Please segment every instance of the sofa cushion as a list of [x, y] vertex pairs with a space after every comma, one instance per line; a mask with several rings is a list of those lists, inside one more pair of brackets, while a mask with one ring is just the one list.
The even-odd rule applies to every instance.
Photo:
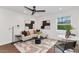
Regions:
[[28, 40], [32, 38], [31, 36], [25, 36], [27, 37], [22, 36], [22, 39], [23, 41]]
[[31, 29], [30, 31], [29, 29], [30, 35], [34, 34], [34, 30]]
[[29, 36], [31, 37], [37, 37], [37, 34], [33, 34], [31, 35]]

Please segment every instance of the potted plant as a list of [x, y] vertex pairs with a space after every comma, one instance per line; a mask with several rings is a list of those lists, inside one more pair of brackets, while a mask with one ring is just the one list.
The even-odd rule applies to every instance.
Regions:
[[68, 38], [70, 38], [68, 37], [72, 34], [71, 33], [70, 31], [74, 28], [70, 25], [68, 25], [65, 27], [66, 33], [65, 37]]
[[40, 37], [42, 33], [43, 32], [37, 32], [38, 36], [39, 39]]
[[39, 30], [37, 30], [37, 39], [35, 39], [35, 43], [38, 44], [42, 43], [41, 42], [41, 36], [42, 32]]

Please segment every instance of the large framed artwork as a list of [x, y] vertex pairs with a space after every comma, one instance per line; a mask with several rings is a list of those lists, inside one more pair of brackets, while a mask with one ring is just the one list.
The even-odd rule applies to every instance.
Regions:
[[28, 27], [28, 29], [33, 29], [33, 25], [35, 22], [36, 21], [31, 21], [27, 22], [26, 20], [25, 27]]
[[50, 29], [50, 20], [44, 20], [46, 21], [42, 21], [42, 24], [41, 29]]

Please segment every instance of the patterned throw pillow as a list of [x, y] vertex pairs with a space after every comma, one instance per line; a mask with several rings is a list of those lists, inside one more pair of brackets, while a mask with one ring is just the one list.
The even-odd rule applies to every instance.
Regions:
[[24, 30], [23, 32], [22, 30], [22, 35], [27, 36], [27, 32]]

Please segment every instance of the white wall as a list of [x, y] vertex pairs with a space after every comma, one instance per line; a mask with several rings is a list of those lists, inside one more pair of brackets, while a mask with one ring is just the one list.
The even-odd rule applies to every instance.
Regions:
[[[60, 34], [58, 33], [60, 32], [56, 31], [56, 26], [57, 26], [56, 22], [56, 18], [60, 16], [71, 16], [71, 18], [72, 24], [75, 29], [74, 28], [76, 34], [77, 33], [79, 36], [79, 25], [78, 27], [79, 23], [79, 11], [77, 10], [71, 10], [73, 11], [69, 10], [71, 11], [61, 12], [57, 14], [52, 15], [54, 14], [50, 15], [49, 13], [47, 16], [45, 16], [41, 17], [43, 16], [39, 17], [41, 16], [38, 17], [30, 15], [23, 15], [13, 11], [7, 10], [9, 9], [4, 9], [0, 8], [0, 45], [6, 44], [12, 42], [12, 30], [11, 32], [12, 25], [15, 29], [15, 34], [19, 34], [20, 32], [20, 31], [24, 30], [24, 21], [27, 20], [34, 20], [36, 25], [35, 24], [36, 28], [40, 28], [41, 21], [46, 20], [50, 20], [51, 24], [50, 22], [50, 29], [45, 30], [47, 29], [41, 30], [45, 33], [47, 33], [50, 38], [52, 38]], [[19, 29], [18, 27], [17, 29], [17, 25], [20, 25]]]
[[79, 25], [78, 27], [79, 23], [79, 11], [75, 9], [72, 10], [69, 10], [64, 12], [60, 12], [56, 14], [52, 15], [54, 14], [50, 15], [49, 15], [39, 18], [38, 17], [37, 24], [37, 28], [38, 26], [39, 28], [41, 23], [40, 22], [44, 20], [50, 20], [50, 25], [51, 23], [50, 28], [51, 29], [45, 30], [41, 30], [44, 32], [49, 34], [47, 35], [51, 38], [55, 37], [61, 34], [64, 35], [65, 35], [65, 31], [58, 31], [57, 28], [57, 17], [66, 16], [71, 16], [71, 23], [72, 25], [75, 29], [74, 28], [72, 32], [76, 34], [78, 37], [79, 33]]
[[17, 32], [16, 25], [20, 24], [20, 29], [21, 31], [24, 27], [23, 26], [24, 19], [21, 14], [11, 11], [7, 9], [4, 9], [0, 8], [0, 45], [6, 44], [12, 42], [12, 28], [11, 30], [12, 26], [15, 28], [15, 35]]
[[[36, 24], [36, 28], [39, 29], [43, 30], [42, 31], [43, 33], [48, 34], [49, 37], [53, 37], [56, 36], [56, 27], [55, 22], [56, 24], [54, 17], [52, 16], [46, 16], [44, 17], [36, 18], [35, 22]], [[41, 28], [42, 21], [44, 21], [45, 20], [50, 20], [50, 29], [42, 29]]]
[[[21, 34], [21, 30], [22, 31], [25, 29], [24, 24], [25, 26], [25, 21], [29, 20], [33, 20], [36, 21], [36, 17], [34, 16], [29, 15], [21, 14], [17, 12], [7, 9], [0, 8], [0, 45], [2, 45], [7, 44], [12, 42], [12, 27], [14, 27], [14, 35]], [[17, 25], [20, 25], [20, 27], [17, 27]], [[14, 39], [15, 39], [15, 38], [14, 37]]]
[[[77, 15], [79, 15], [79, 11], [77, 10], [71, 10], [69, 11], [60, 13], [56, 15], [55, 15], [55, 19], [57, 23], [57, 19], [56, 18], [58, 17], [67, 16], [71, 16], [71, 24], [73, 27], [74, 28], [72, 32], [78, 35], [79, 30], [78, 27], [79, 29], [78, 25], [79, 21], [78, 23], [79, 19], [78, 21], [79, 16]], [[60, 32], [60, 34], [65, 34], [65, 31], [59, 31], [61, 32], [57, 31], [58, 36]], [[56, 25], [57, 25], [57, 24], [56, 23]]]

